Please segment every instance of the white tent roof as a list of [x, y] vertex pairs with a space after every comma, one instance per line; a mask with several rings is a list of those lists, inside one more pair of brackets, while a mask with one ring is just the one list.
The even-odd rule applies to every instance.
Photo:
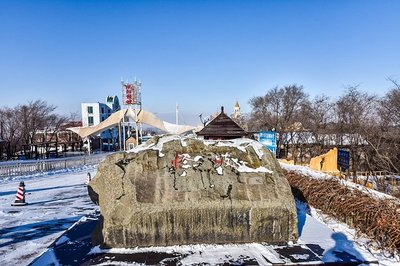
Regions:
[[[104, 121], [94, 126], [84, 127], [73, 127], [67, 129], [76, 133], [83, 138], [94, 135], [96, 135], [106, 130], [114, 127], [118, 125], [123, 120], [125, 115], [125, 121], [135, 121], [135, 115], [134, 111], [130, 108], [125, 110], [121, 110], [114, 113]], [[139, 123], [143, 123], [157, 128], [171, 134], [180, 134], [196, 129], [196, 126], [178, 125], [173, 124], [163, 121], [156, 116], [152, 113], [142, 110], [140, 110], [137, 116]]]

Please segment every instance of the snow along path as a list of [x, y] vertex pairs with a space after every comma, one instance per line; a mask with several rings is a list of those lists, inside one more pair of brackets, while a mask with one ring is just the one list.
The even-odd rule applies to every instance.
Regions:
[[[379, 244], [364, 235], [359, 236], [354, 228], [350, 228], [347, 224], [337, 221], [336, 219], [325, 214], [320, 210], [310, 207], [299, 201], [296, 201], [296, 206], [298, 209], [298, 217], [300, 238], [300, 242], [316, 243], [323, 247], [335, 240], [339, 244], [335, 244], [339, 250], [343, 249], [351, 243], [354, 243], [357, 251], [367, 258], [371, 258], [362, 251], [369, 251], [378, 260], [380, 265], [400, 265], [400, 259], [397, 254], [392, 254], [386, 250], [380, 249]], [[297, 165], [293, 165], [280, 162], [280, 166], [284, 169], [290, 171], [294, 171], [309, 177], [316, 179], [326, 179], [335, 178], [344, 185], [353, 189], [357, 189], [378, 199], [388, 199], [398, 202], [400, 200], [389, 195], [373, 190], [346, 180], [341, 180], [333, 176], [317, 171], [311, 170], [309, 167]], [[316, 221], [328, 227], [334, 232], [331, 239], [328, 239], [317, 232], [321, 226], [317, 225]], [[326, 262], [332, 260], [334, 254], [330, 253], [324, 253], [323, 260]], [[301, 225], [303, 220], [306, 220], [303, 230]], [[342, 235], [335, 234], [339, 231]], [[304, 218], [301, 214], [307, 214]], [[350, 250], [354, 250], [353, 246]]]
[[[107, 249], [101, 249], [97, 246], [92, 248], [91, 254], [105, 254], [101, 265], [107, 265], [111, 264], [120, 265], [125, 265], [126, 261], [119, 261], [117, 257], [124, 257], [120, 254], [174, 254], [176, 255], [183, 254], [179, 260], [182, 265], [198, 265], [204, 263], [212, 265], [221, 265], [225, 263], [241, 264], [245, 261], [256, 262], [260, 265], [272, 265], [273, 263], [284, 264], [289, 264], [298, 263], [302, 265], [324, 263], [351, 262], [361, 262], [366, 261], [374, 263], [378, 262], [382, 265], [397, 265], [394, 259], [389, 259], [382, 256], [375, 257], [360, 244], [355, 242], [350, 229], [337, 221], [331, 220], [330, 226], [324, 223], [322, 217], [315, 209], [300, 201], [296, 200], [300, 237], [297, 245], [290, 243], [286, 246], [278, 246], [261, 243], [235, 244], [217, 245], [209, 244], [187, 245], [180, 245], [165, 247], [157, 247], [126, 249], [119, 248]], [[285, 256], [278, 251], [288, 249], [290, 255]], [[309, 252], [300, 252], [296, 254], [296, 250], [302, 249]]]
[[[77, 249], [81, 254], [74, 260], [87, 265], [142, 265], [147, 263], [152, 264], [162, 264], [161, 259], [165, 263], [170, 262], [179, 263], [183, 265], [196, 265], [203, 264], [212, 265], [254, 263], [261, 265], [272, 265], [276, 263], [283, 265], [301, 265], [346, 262], [359, 263], [363, 262], [384, 265], [398, 265], [395, 259], [376, 254], [373, 256], [366, 248], [363, 241], [354, 237], [354, 230], [332, 219], [325, 223], [326, 218], [315, 209], [300, 201], [296, 201], [299, 226], [300, 238], [297, 244], [290, 243], [283, 246], [270, 245], [263, 243], [231, 244], [221, 245], [213, 244], [179, 245], [164, 247], [156, 247], [125, 249], [120, 248], [108, 249], [101, 249], [97, 246], [89, 249], [90, 244], [82, 240], [91, 238], [85, 235], [89, 233], [81, 229], [83, 234], [79, 234], [79, 239], [73, 238], [73, 234], [63, 236], [41, 257], [33, 265], [71, 264], [71, 256], [77, 255]], [[89, 252], [82, 257], [83, 252]]]
[[[21, 177], [25, 182], [27, 192], [26, 199], [29, 205], [21, 207], [11, 207], [11, 203], [15, 201], [15, 194], [19, 184], [19, 180], [0, 181], [0, 265], [26, 265], [39, 255], [68, 228], [82, 216], [92, 213], [99, 208], [89, 200], [85, 184], [88, 171], [94, 177], [97, 169], [93, 167], [69, 173], [29, 177]], [[327, 262], [336, 260], [337, 251], [344, 251], [354, 257], [362, 257], [369, 260], [377, 260], [383, 265], [398, 265], [393, 258], [386, 258], [379, 254], [374, 254], [375, 259], [369, 253], [362, 240], [355, 238], [353, 232], [343, 224], [332, 219], [328, 220], [311, 207], [309, 211], [307, 206], [297, 202], [299, 217], [299, 227], [301, 231], [299, 244], [308, 246], [315, 245], [317, 254], [320, 246], [323, 252], [317, 255], [321, 260]], [[251, 255], [258, 260], [260, 253], [270, 261], [274, 261], [274, 248], [260, 244], [252, 243], [240, 245], [199, 245], [149, 248], [156, 251], [171, 250], [192, 254], [181, 262], [185, 264], [200, 263], [209, 258], [212, 262], [220, 261], [227, 261], [226, 256], [238, 259], [242, 254]], [[128, 253], [139, 252], [143, 249], [124, 250]], [[62, 243], [66, 238], [60, 238], [57, 242]], [[93, 248], [92, 252], [98, 251], [98, 247]], [[117, 253], [122, 252], [116, 249]]]
[[288, 164], [281, 162], [279, 162], [282, 168], [288, 171], [292, 171], [297, 172], [303, 175], [308, 176], [314, 179], [335, 179], [343, 185], [351, 189], [356, 189], [373, 197], [379, 199], [387, 199], [392, 200], [399, 204], [400, 204], [400, 200], [394, 197], [381, 192], [377, 191], [373, 189], [366, 188], [365, 186], [360, 185], [348, 180], [340, 179], [334, 176], [321, 172], [313, 170], [306, 166]]
[[[42, 252], [69, 227], [83, 216], [93, 212], [99, 208], [92, 203], [88, 195], [87, 188], [85, 184], [88, 172], [90, 172], [92, 177], [96, 174], [96, 167], [87, 167], [69, 173], [16, 178], [13, 180], [3, 180], [0, 184], [0, 265], [27, 265]], [[25, 206], [15, 207], [11, 206], [15, 199], [16, 192], [18, 188], [20, 180], [25, 181], [26, 196], [26, 200], [29, 204]]]

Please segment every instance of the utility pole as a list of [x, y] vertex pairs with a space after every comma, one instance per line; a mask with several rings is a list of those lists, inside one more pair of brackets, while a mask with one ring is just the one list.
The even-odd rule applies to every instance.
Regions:
[[177, 102], [176, 105], [176, 125], [180, 124], [179, 123], [179, 117], [178, 115], [179, 111], [179, 107]]

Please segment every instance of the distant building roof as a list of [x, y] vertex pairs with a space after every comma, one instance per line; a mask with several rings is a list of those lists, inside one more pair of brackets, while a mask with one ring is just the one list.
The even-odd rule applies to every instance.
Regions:
[[82, 121], [67, 121], [69, 122], [65, 122], [61, 124], [60, 128], [63, 130], [64, 130], [71, 127], [81, 127], [82, 125]]
[[221, 107], [221, 113], [210, 122], [201, 130], [196, 135], [202, 136], [206, 139], [227, 139], [240, 138], [248, 135], [248, 133], [244, 130], [237, 124], [228, 116], [224, 113], [224, 109], [225, 108]]
[[287, 127], [286, 130], [290, 132], [302, 132], [307, 131], [304, 127], [302, 123], [300, 122], [294, 122], [294, 123]]

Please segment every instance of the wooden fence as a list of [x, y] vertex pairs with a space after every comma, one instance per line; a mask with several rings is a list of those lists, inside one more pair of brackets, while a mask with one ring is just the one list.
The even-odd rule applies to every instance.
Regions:
[[356, 183], [368, 187], [366, 188], [374, 189], [381, 192], [391, 195], [400, 197], [400, 174], [387, 171], [357, 171], [356, 174], [357, 179], [353, 177], [353, 172], [350, 172], [346, 175], [338, 171], [324, 171], [322, 172], [328, 175], [331, 175], [348, 180], [349, 179]]
[[58, 170], [65, 169], [74, 169], [86, 166], [99, 164], [105, 157], [107, 155], [101, 154], [100, 155], [86, 156], [75, 157], [62, 159], [48, 160], [42, 160], [35, 162], [30, 162], [24, 163], [24, 162], [12, 164], [0, 165], [0, 178], [15, 176], [19, 176], [28, 175], [45, 172]]

